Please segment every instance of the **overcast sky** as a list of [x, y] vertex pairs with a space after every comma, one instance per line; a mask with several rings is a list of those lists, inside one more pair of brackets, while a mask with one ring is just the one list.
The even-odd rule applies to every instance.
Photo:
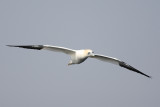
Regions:
[[[0, 57], [0, 107], [160, 107], [160, 26], [160, 0], [0, 0], [0, 48], [1, 52]], [[126, 62], [145, 73], [153, 77], [152, 79], [120, 67], [93, 59], [87, 59], [84, 63], [67, 67], [69, 56], [61, 53], [57, 53], [46, 51], [29, 50], [17, 48], [11, 48], [4, 45], [8, 44], [17, 45], [29, 45], [36, 44], [41, 45], [45, 44], [65, 47], [73, 49], [91, 49], [96, 53], [118, 58]]]

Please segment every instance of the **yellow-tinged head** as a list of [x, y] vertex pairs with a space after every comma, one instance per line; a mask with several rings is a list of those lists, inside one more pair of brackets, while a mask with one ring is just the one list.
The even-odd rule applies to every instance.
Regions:
[[85, 55], [89, 57], [90, 56], [94, 56], [94, 52], [90, 49], [85, 49], [84, 51]]

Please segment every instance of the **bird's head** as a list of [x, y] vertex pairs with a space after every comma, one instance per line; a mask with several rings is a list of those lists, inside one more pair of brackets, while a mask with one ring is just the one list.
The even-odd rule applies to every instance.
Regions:
[[90, 57], [94, 56], [94, 52], [90, 49], [87, 49], [86, 48], [85, 53], [88, 57]]

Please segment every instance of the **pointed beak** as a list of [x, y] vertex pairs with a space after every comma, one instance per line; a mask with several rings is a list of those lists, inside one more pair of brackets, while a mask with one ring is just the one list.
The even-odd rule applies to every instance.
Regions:
[[93, 57], [95, 56], [94, 53], [91, 53], [90, 56]]

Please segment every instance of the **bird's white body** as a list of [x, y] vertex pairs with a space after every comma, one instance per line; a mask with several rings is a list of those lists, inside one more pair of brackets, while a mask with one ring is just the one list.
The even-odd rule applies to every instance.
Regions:
[[[69, 65], [75, 64], [79, 64], [83, 62], [93, 53], [92, 50], [87, 49], [85, 50], [75, 50], [75, 53], [71, 54], [70, 53], [71, 59], [68, 64]], [[90, 51], [90, 55], [88, 54]]]

